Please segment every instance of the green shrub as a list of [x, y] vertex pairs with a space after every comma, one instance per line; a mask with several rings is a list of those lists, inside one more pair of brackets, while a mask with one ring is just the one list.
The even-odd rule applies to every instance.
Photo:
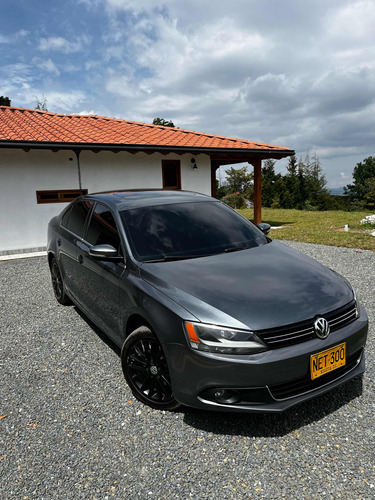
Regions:
[[245, 198], [242, 193], [237, 192], [235, 193], [231, 193], [223, 197], [222, 200], [224, 202], [232, 208], [237, 209], [247, 208], [246, 207], [246, 202]]

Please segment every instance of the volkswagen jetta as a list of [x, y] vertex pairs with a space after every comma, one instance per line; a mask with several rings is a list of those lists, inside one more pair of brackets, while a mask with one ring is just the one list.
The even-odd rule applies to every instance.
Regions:
[[125, 379], [136, 398], [155, 409], [175, 409], [181, 404], [199, 408], [232, 411], [280, 411], [330, 390], [363, 373], [365, 368], [364, 349], [368, 327], [367, 313], [360, 305], [349, 282], [335, 272], [293, 249], [268, 237], [269, 224], [261, 224], [257, 227], [220, 201], [201, 194], [181, 191], [146, 190], [82, 195], [50, 221], [48, 232], [48, 258], [55, 297], [61, 304], [74, 303], [121, 348], [121, 360]]

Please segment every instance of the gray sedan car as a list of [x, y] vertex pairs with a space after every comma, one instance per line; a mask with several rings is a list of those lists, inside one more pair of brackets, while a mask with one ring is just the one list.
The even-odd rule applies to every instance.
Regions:
[[145, 190], [104, 193], [81, 196], [50, 221], [48, 232], [48, 258], [56, 300], [63, 304], [74, 303], [82, 311], [121, 348], [121, 362], [126, 381], [137, 399], [154, 408], [172, 410], [183, 404], [195, 408], [230, 411], [277, 412], [331, 390], [365, 371], [364, 349], [368, 327], [367, 313], [360, 305], [350, 284], [346, 279], [308, 257], [268, 237], [270, 225], [262, 224], [257, 227], [220, 201], [201, 194], [179, 191]]

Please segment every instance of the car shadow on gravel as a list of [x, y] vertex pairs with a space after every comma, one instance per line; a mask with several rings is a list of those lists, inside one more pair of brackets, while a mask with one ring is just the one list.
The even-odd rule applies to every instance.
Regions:
[[362, 395], [362, 377], [358, 377], [330, 392], [303, 403], [301, 403], [282, 413], [269, 414], [247, 413], [229, 413], [202, 411], [187, 408], [183, 409], [185, 423], [197, 429], [221, 435], [231, 435], [251, 437], [279, 437], [320, 420], [337, 411], [343, 406]]

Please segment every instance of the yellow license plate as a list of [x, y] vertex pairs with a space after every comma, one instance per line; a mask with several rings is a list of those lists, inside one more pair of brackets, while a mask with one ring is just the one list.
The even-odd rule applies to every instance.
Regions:
[[342, 366], [346, 365], [346, 342], [341, 344], [327, 350], [314, 354], [310, 356], [310, 365], [311, 379], [313, 380]]

